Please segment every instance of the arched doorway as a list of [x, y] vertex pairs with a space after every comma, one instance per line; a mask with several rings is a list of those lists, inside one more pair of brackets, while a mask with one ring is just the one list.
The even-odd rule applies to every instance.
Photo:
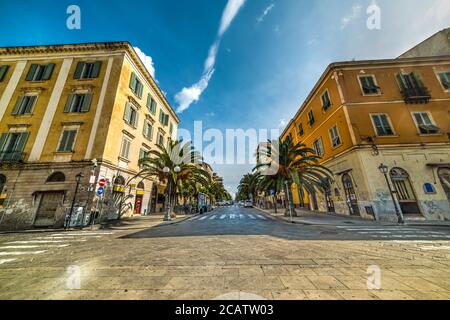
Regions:
[[392, 181], [403, 214], [421, 214], [420, 210], [414, 190], [410, 180], [410, 177], [407, 171], [401, 168], [393, 168], [390, 172], [391, 181]]
[[158, 189], [156, 185], [157, 184], [154, 184], [152, 189], [151, 198], [150, 210], [149, 214], [156, 213], [158, 197]]
[[350, 213], [350, 215], [356, 216], [360, 216], [360, 211], [356, 194], [353, 181], [351, 177], [348, 173], [344, 173], [342, 177], [342, 181], [345, 192], [347, 205], [348, 205]]
[[438, 176], [440, 180], [447, 197], [447, 198], [450, 203], [450, 168], [440, 168], [438, 171]]
[[134, 208], [134, 214], [137, 215], [141, 215], [142, 212], [143, 198], [145, 190], [145, 186], [143, 182], [141, 180], [137, 186], [135, 201]]
[[52, 183], [65, 182], [65, 175], [61, 172], [56, 172], [52, 174], [47, 178], [46, 183]]

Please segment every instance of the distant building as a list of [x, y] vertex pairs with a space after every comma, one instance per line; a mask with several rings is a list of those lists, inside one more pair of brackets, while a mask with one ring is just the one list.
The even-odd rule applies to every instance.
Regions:
[[450, 55], [450, 27], [435, 34], [401, 55], [399, 58], [410, 58], [421, 57], [442, 56], [446, 56]]
[[[291, 136], [295, 142], [302, 142], [311, 147], [322, 157], [321, 163], [334, 172], [334, 181], [324, 195], [320, 191], [310, 195], [304, 190], [306, 204], [313, 210], [335, 212], [340, 214], [360, 216], [370, 219], [375, 217], [380, 220], [396, 221], [394, 205], [384, 176], [378, 168], [383, 163], [389, 167], [388, 177], [398, 203], [406, 218], [421, 217], [431, 220], [450, 220], [450, 120], [449, 116], [450, 96], [450, 55], [447, 56], [405, 58], [382, 60], [339, 62], [331, 64], [325, 71], [282, 135], [282, 140]], [[300, 204], [299, 193], [294, 187], [295, 204]]]
[[[83, 174], [75, 205], [90, 210], [95, 204], [94, 192], [90, 189], [90, 176], [107, 178], [104, 201], [100, 206], [105, 214], [116, 215], [119, 206], [127, 208], [127, 215], [160, 211], [164, 202], [164, 187], [149, 179], [132, 179], [140, 169], [137, 161], [158, 144], [166, 145], [175, 138], [179, 120], [156, 83], [128, 42], [105, 43], [0, 48], [0, 209], [0, 228], [14, 229], [32, 227], [57, 227], [63, 224], [64, 214], [71, 206], [78, 172]], [[116, 203], [124, 194], [126, 199], [125, 203]]]

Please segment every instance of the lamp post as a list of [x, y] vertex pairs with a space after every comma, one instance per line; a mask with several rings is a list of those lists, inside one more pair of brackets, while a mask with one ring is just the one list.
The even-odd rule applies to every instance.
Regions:
[[[172, 184], [170, 179], [170, 175], [172, 171], [169, 167], [164, 167], [163, 170], [164, 174], [166, 174], [168, 178], [168, 185], [167, 204], [167, 208], [166, 213], [164, 217], [164, 221], [170, 221], [172, 220], [171, 213], [172, 206], [171, 201], [172, 188]], [[174, 173], [179, 173], [181, 170], [182, 169], [178, 166], [175, 166], [173, 170]]]
[[398, 219], [398, 223], [401, 224], [405, 223], [404, 222], [403, 216], [397, 204], [394, 194], [392, 190], [391, 185], [389, 181], [387, 173], [388, 173], [388, 166], [381, 164], [379, 167], [380, 172], [385, 176], [386, 181], [389, 191], [391, 195], [392, 200], [394, 204], [396, 214]]
[[76, 181], [77, 181], [75, 190], [74, 195], [72, 201], [71, 207], [65, 229], [66, 229], [70, 228], [70, 224], [72, 216], [78, 190], [81, 179], [84, 178], [83, 172], [82, 174], [80, 171], [80, 173], [76, 175]]

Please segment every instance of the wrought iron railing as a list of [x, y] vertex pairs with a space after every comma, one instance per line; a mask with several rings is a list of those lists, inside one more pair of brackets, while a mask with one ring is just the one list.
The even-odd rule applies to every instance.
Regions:
[[404, 88], [401, 93], [404, 99], [407, 104], [415, 104], [428, 103], [431, 98], [431, 95], [429, 90], [425, 87], [414, 87], [412, 88]]

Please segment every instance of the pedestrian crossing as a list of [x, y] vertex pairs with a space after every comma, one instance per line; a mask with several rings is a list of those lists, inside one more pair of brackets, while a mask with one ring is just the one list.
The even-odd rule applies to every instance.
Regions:
[[73, 245], [85, 243], [92, 239], [99, 239], [107, 235], [112, 235], [114, 232], [89, 232], [80, 231], [78, 232], [54, 233], [43, 236], [42, 235], [31, 237], [30, 239], [22, 240], [11, 240], [0, 243], [0, 266], [17, 261], [19, 259], [25, 259], [28, 257], [34, 257], [45, 253], [52, 250], [66, 248]]
[[230, 213], [228, 214], [219, 214], [201, 215], [191, 218], [190, 221], [215, 221], [234, 220], [268, 220], [265, 216], [258, 214], [238, 214]]
[[409, 227], [385, 226], [376, 226], [372, 227], [362, 226], [337, 226], [337, 228], [347, 231], [347, 232], [356, 233], [363, 236], [369, 236], [375, 239], [401, 239], [405, 240], [412, 239], [450, 239], [450, 234], [448, 233], [436, 231], [432, 231]]

